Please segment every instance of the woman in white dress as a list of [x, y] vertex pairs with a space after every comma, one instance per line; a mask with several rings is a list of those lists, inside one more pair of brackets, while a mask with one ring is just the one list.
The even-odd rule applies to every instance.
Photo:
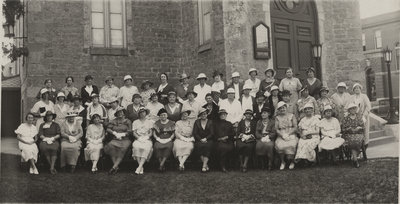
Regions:
[[286, 73], [286, 78], [282, 79], [279, 86], [279, 90], [282, 92], [283, 90], [287, 90], [290, 91], [291, 95], [290, 102], [292, 103], [296, 103], [299, 97], [299, 95], [298, 93], [302, 86], [302, 85], [299, 79], [293, 76], [293, 72], [292, 68], [288, 68], [285, 73]]
[[21, 124], [15, 131], [17, 135], [19, 149], [21, 150], [21, 157], [24, 162], [29, 162], [30, 166], [29, 173], [32, 174], [39, 174], [39, 173], [35, 164], [37, 161], [38, 152], [38, 148], [36, 144], [37, 138], [38, 130], [34, 124], [34, 119], [35, 121], [34, 114], [29, 112], [26, 116], [26, 122]]
[[175, 134], [176, 138], [174, 142], [173, 149], [173, 153], [176, 158], [178, 158], [179, 164], [179, 170], [182, 171], [184, 170], [184, 164], [185, 162], [192, 152], [194, 147], [194, 143], [193, 143], [195, 140], [192, 134], [193, 128], [194, 123], [191, 123], [190, 119], [189, 121], [187, 117], [191, 114], [191, 110], [183, 110], [181, 113], [181, 120], [177, 121], [175, 125]]
[[60, 126], [65, 120], [65, 118], [70, 108], [69, 104], [65, 102], [65, 98], [66, 98], [64, 93], [63, 92], [59, 92], [57, 95], [57, 101], [55, 105], [54, 106], [54, 113], [58, 116], [55, 120], [55, 122], [57, 122]]
[[159, 102], [158, 99], [158, 95], [155, 93], [150, 96], [150, 100], [147, 104], [145, 108], [149, 110], [151, 110], [150, 111], [147, 117], [154, 123], [155, 122], [160, 119], [159, 118], [158, 115], [157, 116], [159, 110], [165, 107], [164, 106], [164, 105]]
[[46, 88], [42, 88], [40, 92], [41, 100], [35, 103], [31, 110], [31, 112], [35, 114], [35, 118], [36, 116], [38, 118], [36, 122], [36, 127], [38, 130], [40, 126], [43, 122], [44, 124], [44, 117], [47, 111], [55, 112], [54, 111], [54, 104], [53, 102], [49, 100], [49, 92]]
[[326, 105], [323, 110], [323, 114], [324, 118], [321, 120], [319, 125], [321, 133], [321, 142], [319, 145], [319, 151], [323, 150], [327, 150], [332, 158], [332, 161], [335, 165], [336, 161], [335, 149], [339, 148], [344, 142], [344, 140], [341, 136], [341, 129], [340, 125], [339, 120], [334, 117], [332, 117], [333, 113], [333, 109], [330, 105]]
[[148, 113], [149, 115], [149, 110], [142, 107], [137, 111], [139, 118], [132, 123], [132, 129], [135, 140], [132, 145], [132, 158], [138, 162], [138, 166], [134, 174], [143, 174], [144, 169], [143, 166], [145, 162], [150, 160], [153, 151], [152, 147], [153, 145], [151, 139], [150, 139], [153, 134], [153, 122], [147, 118]]
[[91, 160], [92, 162], [92, 173], [96, 173], [98, 171], [97, 164], [99, 159], [101, 155], [101, 151], [103, 148], [103, 141], [105, 137], [105, 131], [102, 123], [101, 122], [101, 116], [97, 114], [94, 114], [91, 118], [91, 123], [87, 128], [86, 134], [87, 144], [86, 148], [84, 149], [85, 159], [86, 161]]

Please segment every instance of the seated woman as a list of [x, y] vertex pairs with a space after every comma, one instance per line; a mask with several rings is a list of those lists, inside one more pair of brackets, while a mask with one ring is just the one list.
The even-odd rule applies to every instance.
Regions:
[[275, 148], [279, 156], [281, 161], [280, 170], [285, 169], [286, 164], [285, 159], [285, 155], [287, 160], [290, 164], [288, 169], [293, 169], [295, 164], [294, 165], [294, 160], [298, 139], [296, 134], [297, 130], [297, 121], [295, 116], [291, 113], [287, 113], [287, 106], [285, 102], [282, 101], [277, 104], [277, 114], [275, 120], [275, 127], [277, 135], [275, 142]]
[[28, 113], [25, 118], [26, 122], [21, 124], [15, 131], [17, 135], [18, 142], [18, 146], [21, 151], [21, 157], [24, 162], [29, 162], [30, 166], [29, 173], [32, 174], [39, 174], [39, 173], [35, 164], [37, 161], [38, 152], [38, 148], [36, 144], [38, 131], [34, 123], [35, 118], [33, 113]]
[[244, 113], [245, 118], [239, 122], [238, 129], [238, 135], [239, 133], [238, 139], [236, 142], [236, 147], [238, 150], [239, 157], [240, 161], [240, 167], [242, 172], [247, 172], [247, 165], [248, 161], [254, 150], [255, 145], [256, 141], [255, 135], [256, 129], [256, 122], [252, 120], [253, 113], [254, 112], [249, 109], [247, 109]]
[[193, 129], [193, 135], [195, 139], [195, 150], [198, 155], [199, 155], [202, 162], [202, 172], [208, 172], [209, 170], [208, 163], [213, 144], [212, 138], [214, 134], [214, 126], [212, 121], [207, 118], [208, 114], [207, 113], [207, 109], [203, 108], [201, 108], [198, 115], [199, 119], [195, 122]]
[[161, 118], [160, 119], [154, 123], [154, 127], [153, 136], [155, 138], [154, 149], [155, 154], [160, 163], [159, 167], [159, 171], [162, 172], [166, 171], [165, 170], [165, 162], [170, 155], [172, 151], [173, 146], [173, 142], [172, 141], [175, 135], [175, 122], [172, 121], [168, 119], [167, 109], [161, 108], [163, 109], [160, 109], [157, 115]]
[[132, 127], [133, 135], [136, 139], [132, 145], [132, 158], [138, 162], [138, 166], [136, 170], [135, 169], [135, 174], [143, 174], [144, 170], [143, 166], [146, 160], [150, 160], [152, 153], [152, 148], [153, 144], [150, 138], [153, 134], [153, 122], [147, 118], [148, 113], [149, 115], [149, 110], [142, 107], [138, 110], [138, 119], [133, 122]]
[[328, 97], [329, 90], [327, 86], [322, 86], [320, 90], [320, 97], [317, 101], [317, 102], [320, 112], [319, 114], [323, 117], [324, 107], [329, 105], [330, 106], [332, 107], [332, 112], [333, 116], [336, 116], [336, 113], [334, 112], [335, 108], [335, 105], [332, 99]]
[[256, 127], [256, 131], [255, 136], [257, 140], [256, 147], [256, 154], [261, 162], [262, 166], [262, 170], [266, 167], [264, 162], [266, 156], [268, 159], [268, 170], [271, 170], [272, 168], [274, 157], [274, 141], [276, 138], [275, 126], [275, 122], [273, 118], [272, 117], [272, 110], [268, 107], [264, 107], [261, 112], [261, 120], [258, 121]]
[[351, 149], [351, 155], [354, 167], [359, 168], [360, 166], [358, 162], [358, 157], [360, 153], [360, 150], [364, 142], [364, 123], [362, 117], [361, 117], [357, 115], [358, 109], [358, 107], [356, 103], [352, 102], [348, 104], [347, 109], [349, 115], [345, 117], [343, 121], [342, 122], [341, 126], [343, 137], [345, 141], [344, 146], [346, 146], [350, 151]]
[[39, 145], [40, 152], [43, 154], [50, 165], [50, 173], [54, 175], [55, 174], [57, 174], [57, 172], [54, 166], [55, 166], [55, 162], [56, 162], [59, 149], [59, 140], [61, 132], [61, 130], [59, 124], [52, 121], [56, 118], [56, 114], [54, 114], [50, 111], [47, 111], [44, 117], [44, 123], [41, 124], [39, 128], [39, 132], [38, 134], [41, 140], [40, 144]]
[[[275, 114], [274, 112], [277, 106], [277, 104], [278, 102], [283, 100], [279, 92], [279, 87], [277, 86], [272, 86], [271, 89], [271, 94], [268, 98], [268, 103], [270, 110], [271, 110], [270, 115], [274, 115]], [[290, 94], [289, 96], [289, 101], [290, 99]], [[291, 93], [289, 92], [288, 92], [289, 94]]]
[[107, 126], [107, 133], [113, 138], [110, 142], [105, 145], [104, 150], [105, 154], [110, 156], [113, 163], [113, 167], [109, 170], [108, 174], [116, 174], [119, 169], [119, 165], [123, 159], [128, 149], [132, 143], [129, 137], [130, 132], [132, 129], [132, 122], [128, 119], [125, 118], [126, 110], [121, 107], [115, 114], [116, 119], [110, 122]]
[[313, 107], [314, 114], [320, 117], [320, 113], [319, 108], [317, 102], [314, 97], [310, 96], [309, 94], [309, 90], [307, 86], [304, 86], [300, 91], [301, 96], [299, 99], [296, 104], [297, 106], [297, 118], [299, 122], [305, 115], [306, 115], [304, 111], [304, 106], [308, 104], [311, 104]]
[[69, 105], [70, 104], [66, 102], [65, 99], [66, 98], [63, 92], [59, 92], [57, 95], [57, 101], [55, 105], [54, 106], [54, 113], [58, 116], [55, 120], [55, 122], [56, 122], [60, 125], [66, 120], [66, 116], [70, 108]]
[[216, 151], [218, 156], [220, 166], [222, 171], [224, 172], [228, 172], [227, 168], [226, 170], [226, 165], [229, 154], [234, 150], [234, 138], [235, 134], [233, 126], [229, 121], [226, 121], [227, 114], [228, 114], [225, 109], [220, 109], [219, 112], [219, 120], [215, 120], [215, 131]]
[[95, 114], [97, 114], [101, 116], [102, 120], [108, 120], [107, 111], [105, 107], [101, 104], [100, 103], [99, 99], [99, 95], [95, 93], [92, 93], [90, 97], [90, 99], [93, 101], [88, 105], [87, 110], [87, 120], [90, 120], [91, 116]]
[[177, 101], [176, 92], [172, 91], [168, 93], [168, 102], [164, 107], [166, 110], [168, 115], [168, 119], [174, 122], [178, 121], [180, 116], [180, 114], [182, 107], [181, 103], [178, 103]]
[[341, 132], [340, 124], [337, 118], [332, 117], [333, 113], [333, 109], [332, 106], [328, 105], [323, 108], [323, 114], [324, 118], [321, 120], [319, 125], [321, 133], [321, 139], [322, 139], [319, 145], [319, 150], [327, 150], [331, 156], [332, 157], [332, 161], [335, 165], [336, 161], [335, 149], [339, 148], [344, 142], [344, 139], [339, 136], [341, 136], [340, 132]]
[[205, 97], [206, 105], [205, 103], [202, 107], [206, 109], [207, 109], [208, 117], [207, 115], [208, 119], [209, 119], [214, 121], [219, 119], [218, 111], [219, 113], [219, 107], [215, 101], [214, 100], [211, 93], [207, 93]]
[[93, 114], [91, 118], [91, 123], [87, 128], [86, 134], [87, 144], [86, 148], [84, 150], [85, 155], [85, 159], [86, 161], [91, 160], [92, 162], [92, 173], [96, 173], [98, 171], [97, 166], [101, 153], [101, 151], [103, 148], [103, 141], [105, 137], [105, 131], [102, 123], [101, 122], [101, 116], [97, 114]]
[[307, 103], [309, 104], [304, 105], [303, 110], [301, 110], [305, 115], [300, 121], [298, 125], [298, 130], [300, 137], [297, 148], [295, 159], [297, 161], [303, 160], [307, 163], [312, 161], [311, 165], [316, 163], [316, 154], [315, 149], [318, 145], [320, 143], [319, 126], [320, 121], [318, 116], [314, 115], [314, 105], [311, 103]]
[[77, 114], [70, 112], [66, 115], [66, 119], [61, 125], [61, 145], [60, 166], [63, 170], [66, 165], [70, 165], [70, 172], [74, 174], [77, 161], [80, 154], [82, 143], [80, 138], [83, 136], [83, 131], [81, 126], [75, 119]]
[[176, 122], [175, 130], [175, 134], [176, 138], [174, 142], [173, 148], [173, 152], [175, 157], [178, 158], [179, 164], [179, 171], [183, 171], [185, 167], [184, 166], [185, 162], [192, 152], [194, 147], [193, 141], [194, 142], [195, 141], [193, 135], [192, 137], [193, 127], [193, 123], [189, 120], [189, 116], [192, 112], [189, 110], [183, 110], [181, 113], [181, 120], [180, 120]]

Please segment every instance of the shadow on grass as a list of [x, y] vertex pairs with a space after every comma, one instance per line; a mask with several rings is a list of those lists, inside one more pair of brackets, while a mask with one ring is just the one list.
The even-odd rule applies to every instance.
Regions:
[[29, 175], [27, 167], [20, 166], [20, 156], [1, 154], [0, 202], [374, 202], [398, 202], [398, 158], [376, 159], [361, 163], [361, 169], [354, 169], [347, 161], [336, 166], [319, 166], [292, 170], [278, 171], [271, 171], [251, 170], [246, 174], [235, 171], [225, 174], [217, 171], [204, 174], [190, 169], [183, 173], [175, 171], [168, 171], [163, 174], [152, 171], [145, 170], [145, 174], [141, 176], [133, 175], [132, 171], [124, 170], [116, 175], [110, 176], [103, 172], [93, 175], [86, 169], [78, 169], [75, 174], [65, 173], [60, 173], [56, 175], [50, 175], [46, 169], [40, 169], [40, 175]]

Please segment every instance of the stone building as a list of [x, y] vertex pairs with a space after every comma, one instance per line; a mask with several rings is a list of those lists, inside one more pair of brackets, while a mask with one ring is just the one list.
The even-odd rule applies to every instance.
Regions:
[[[36, 99], [34, 98], [41, 87], [45, 78], [53, 78], [57, 89], [63, 87], [65, 76], [70, 75], [75, 76], [75, 84], [79, 89], [83, 84], [84, 75], [90, 74], [94, 76], [96, 85], [103, 86], [104, 78], [109, 75], [114, 76], [117, 85], [121, 85], [123, 76], [127, 74], [133, 75], [136, 85], [145, 79], [150, 79], [157, 83], [156, 77], [163, 72], [168, 72], [172, 83], [176, 83], [180, 73], [186, 72], [194, 78], [200, 72], [204, 72], [210, 77], [215, 69], [222, 72], [228, 82], [233, 71], [240, 71], [243, 80], [248, 78], [248, 69], [254, 67], [259, 70], [259, 77], [264, 78], [264, 70], [268, 67], [272, 67], [278, 71], [277, 77], [282, 79], [285, 68], [292, 67], [298, 77], [305, 78], [304, 70], [308, 67], [316, 65], [312, 55], [311, 44], [322, 43], [321, 67], [317, 67], [321, 79], [333, 90], [339, 81], [344, 81], [351, 85], [352, 81], [360, 81], [365, 87], [365, 62], [362, 50], [361, 37], [361, 25], [359, 13], [359, 4], [357, 0], [257, 0], [247, 1], [243, 0], [181, 1], [141, 1], [137, 0], [87, 1], [82, 0], [64, 1], [24, 0], [26, 11], [25, 16], [19, 20], [23, 26], [18, 35], [28, 37], [23, 41], [29, 50], [29, 56], [20, 64], [22, 85], [21, 89], [23, 114], [31, 108]], [[253, 38], [253, 26], [261, 22], [269, 27], [268, 39], [264, 43], [270, 47], [269, 59], [254, 59]]]

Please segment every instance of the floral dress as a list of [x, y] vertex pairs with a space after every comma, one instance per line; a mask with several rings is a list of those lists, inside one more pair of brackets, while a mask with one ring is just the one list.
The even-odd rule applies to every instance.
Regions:
[[[345, 141], [344, 145], [351, 149], [360, 150], [364, 141], [364, 123], [361, 117], [356, 116], [353, 120], [350, 116], [346, 116], [342, 122], [342, 127], [341, 125], [343, 136], [343, 137]], [[357, 127], [361, 127], [360, 129], [356, 130], [352, 129]]]
[[279, 154], [281, 154], [294, 155], [296, 152], [296, 148], [298, 141], [296, 134], [287, 134], [293, 130], [295, 124], [293, 123], [297, 123], [297, 122], [294, 115], [290, 113], [284, 114], [286, 115], [280, 116], [281, 115], [276, 116], [275, 123], [275, 128], [280, 131], [283, 132], [283, 135], [279, 135], [275, 141], [275, 148]]
[[150, 99], [151, 94], [156, 93], [154, 89], [150, 88], [150, 89], [142, 91], [140, 94], [140, 95], [142, 98], [142, 105], [145, 106], [146, 106]]
[[334, 117], [335, 115], [336, 117], [335, 104], [332, 99], [331, 99], [327, 97], [323, 98], [319, 98], [317, 101], [318, 109], [319, 109], [319, 113], [322, 117], [323, 116], [324, 108], [325, 106], [329, 105], [331, 106], [334, 113]]
[[136, 160], [139, 158], [144, 158], [148, 160], [151, 158], [152, 153], [153, 149], [152, 146], [153, 146], [152, 142], [150, 138], [152, 135], [153, 122], [151, 120], [147, 119], [145, 121], [141, 121], [140, 119], [133, 121], [132, 128], [132, 130], [138, 134], [139, 138], [134, 141], [132, 145], [132, 157]]
[[[171, 138], [175, 131], [175, 122], [169, 120], [166, 124], [162, 124], [160, 119], [159, 120], [155, 122], [153, 127], [156, 135], [161, 139], [166, 139]], [[171, 141], [164, 143], [158, 142], [160, 141], [155, 141], [154, 146], [154, 151], [155, 153], [157, 158], [168, 158], [170, 155], [172, 151], [173, 146], [173, 142]]]
[[299, 122], [298, 127], [300, 131], [301, 131], [303, 135], [306, 135], [310, 133], [317, 132], [317, 134], [312, 134], [311, 137], [306, 139], [300, 138], [299, 141], [295, 158], [295, 160], [303, 159], [307, 159], [308, 161], [315, 162], [316, 160], [316, 154], [315, 149], [318, 145], [320, 143], [319, 128], [320, 119], [316, 116], [312, 116], [310, 117], [305, 117]]
[[[190, 155], [193, 150], [194, 146], [194, 137], [192, 135], [193, 127], [194, 123], [193, 123], [189, 120], [181, 120], [176, 122], [175, 132], [182, 136], [179, 138], [177, 137], [175, 141], [174, 140], [173, 152], [175, 156], [175, 157], [182, 156], [186, 156]], [[190, 141], [190, 139], [193, 139], [193, 141]], [[183, 135], [184, 138], [182, 138]]]
[[316, 115], [320, 115], [319, 108], [317, 102], [314, 97], [310, 96], [309, 96], [306, 98], [301, 97], [297, 102], [297, 106], [298, 110], [297, 109], [298, 116], [298, 120], [301, 120], [305, 115], [304, 111], [303, 110], [304, 106], [309, 103], [312, 103], [314, 107], [314, 114]]
[[90, 160], [95, 161], [99, 160], [99, 159], [101, 155], [101, 151], [103, 148], [103, 140], [105, 136], [105, 132], [104, 128], [102, 124], [97, 125], [93, 124], [90, 124], [87, 129], [86, 132], [87, 145], [85, 149], [84, 148], [85, 157], [85, 161]]

